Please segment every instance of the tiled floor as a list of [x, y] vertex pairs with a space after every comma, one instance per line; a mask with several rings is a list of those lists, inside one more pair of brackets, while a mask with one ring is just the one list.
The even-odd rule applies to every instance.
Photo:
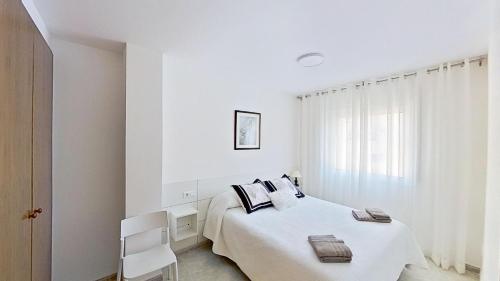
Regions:
[[[179, 268], [179, 277], [180, 281], [210, 281], [214, 280], [221, 281], [228, 281], [249, 280], [232, 261], [223, 257], [216, 255], [211, 252], [210, 246], [207, 244], [183, 253], [178, 256]], [[476, 274], [469, 273], [465, 275], [460, 275], [453, 271], [443, 271], [435, 266], [429, 260], [430, 270], [418, 269], [405, 269], [398, 281], [475, 281], [480, 279]]]

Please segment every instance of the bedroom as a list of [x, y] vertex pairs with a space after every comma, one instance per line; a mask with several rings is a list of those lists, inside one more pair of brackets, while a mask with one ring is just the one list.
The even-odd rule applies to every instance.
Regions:
[[[146, 280], [347, 280], [368, 281], [465, 280], [500, 281], [500, 93], [500, 4], [495, 1], [450, 0], [400, 1], [248, 1], [148, 0], [142, 1], [0, 0], [0, 42], [1, 166], [0, 220], [4, 225], [0, 246], [0, 280], [34, 280], [77, 281], [129, 279]], [[125, 238], [137, 231], [138, 226], [147, 221], [168, 226], [168, 231], [155, 230]], [[343, 250], [344, 256], [323, 255], [317, 245], [327, 245]], [[134, 269], [132, 259], [141, 260], [141, 253], [151, 254], [149, 261]], [[329, 241], [315, 241], [315, 235], [335, 235], [321, 238]], [[369, 221], [358, 222], [352, 211]]]

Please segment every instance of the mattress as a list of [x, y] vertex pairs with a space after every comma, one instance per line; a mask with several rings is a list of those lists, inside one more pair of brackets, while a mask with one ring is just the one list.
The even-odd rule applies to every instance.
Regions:
[[[211, 203], [207, 217], [204, 234], [208, 238], [213, 241], [213, 251], [217, 254], [225, 256], [233, 260], [250, 279], [258, 281], [280, 280], [382, 281], [396, 281], [406, 265], [413, 265], [427, 267], [426, 261], [420, 248], [408, 227], [396, 220], [389, 224], [360, 222], [353, 219], [350, 208], [308, 196], [300, 200], [297, 206], [280, 211], [272, 207], [249, 214], [235, 204], [229, 196], [222, 198], [215, 198]], [[353, 254], [352, 263], [320, 263], [307, 239], [308, 235], [320, 235], [322, 234], [332, 234], [346, 242]]]

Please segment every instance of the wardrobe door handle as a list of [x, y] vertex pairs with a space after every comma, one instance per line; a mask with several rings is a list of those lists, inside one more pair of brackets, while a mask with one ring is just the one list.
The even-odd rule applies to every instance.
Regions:
[[37, 216], [37, 212], [31, 212], [28, 214], [28, 218], [33, 219], [35, 219]]
[[42, 208], [39, 208], [34, 210], [30, 212], [29, 211], [28, 217], [29, 219], [33, 219], [37, 218], [37, 215], [42, 213], [43, 209], [42, 211]]

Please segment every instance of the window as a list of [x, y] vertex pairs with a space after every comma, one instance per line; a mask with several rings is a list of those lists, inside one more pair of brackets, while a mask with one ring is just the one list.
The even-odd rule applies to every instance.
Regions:
[[402, 137], [404, 120], [404, 114], [400, 112], [398, 113], [382, 113], [370, 115], [363, 124], [353, 124], [352, 118], [341, 118], [337, 120], [335, 131], [335, 147], [334, 166], [336, 170], [345, 171], [357, 170], [360, 171], [365, 171], [369, 174], [373, 174], [400, 177], [402, 177], [403, 157], [404, 150]]

